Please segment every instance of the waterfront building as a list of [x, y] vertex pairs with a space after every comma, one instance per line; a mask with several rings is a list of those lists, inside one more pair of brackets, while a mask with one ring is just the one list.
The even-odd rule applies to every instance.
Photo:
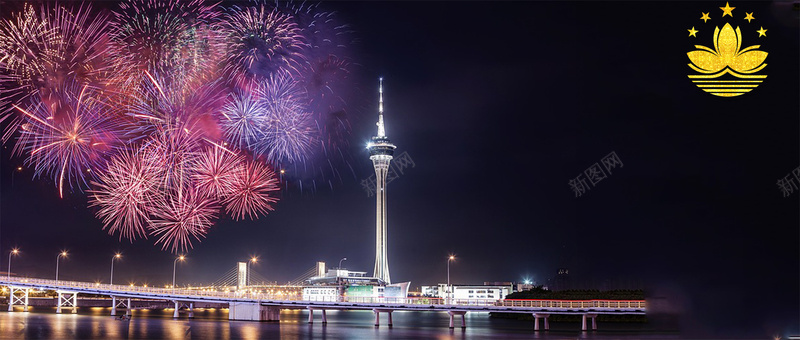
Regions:
[[[507, 295], [513, 292], [513, 284], [509, 283], [508, 285], [451, 285], [452, 289], [451, 298], [456, 299], [472, 299], [495, 300], [505, 299]], [[441, 283], [436, 286], [422, 286], [421, 289], [422, 295], [428, 297], [441, 298], [445, 298], [447, 293], [447, 284]]]

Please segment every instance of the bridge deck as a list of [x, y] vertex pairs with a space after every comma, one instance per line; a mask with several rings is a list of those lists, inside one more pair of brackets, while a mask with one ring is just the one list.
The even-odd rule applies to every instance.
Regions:
[[392, 298], [343, 297], [338, 301], [304, 301], [297, 297], [262, 293], [240, 292], [227, 292], [116, 285], [82, 282], [28, 278], [4, 277], [0, 279], [0, 285], [87, 294], [114, 296], [118, 298], [129, 298], [167, 300], [187, 302], [242, 303], [249, 303], [285, 309], [327, 309], [350, 310], [374, 310], [378, 309], [395, 310], [426, 311], [529, 313], [574, 314], [645, 314], [645, 301], [639, 300], [505, 300], [471, 299]]

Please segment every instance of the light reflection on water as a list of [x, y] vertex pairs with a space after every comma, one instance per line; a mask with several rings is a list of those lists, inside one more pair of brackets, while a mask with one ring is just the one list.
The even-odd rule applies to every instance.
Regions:
[[[479, 339], [492, 338], [515, 339], [574, 339], [578, 338], [599, 339], [650, 339], [679, 338], [674, 335], [643, 332], [641, 325], [623, 324], [599, 324], [605, 331], [581, 333], [578, 324], [551, 323], [551, 332], [533, 332], [531, 322], [489, 318], [487, 313], [467, 313], [466, 318], [467, 328], [448, 329], [449, 318], [445, 312], [409, 312], [397, 311], [393, 313], [393, 327], [387, 327], [385, 314], [381, 316], [381, 327], [374, 327], [374, 314], [370, 311], [327, 311], [328, 324], [322, 325], [320, 312], [316, 313], [313, 324], [307, 324], [308, 311], [288, 310], [281, 312], [281, 322], [228, 321], [228, 309], [195, 309], [194, 318], [190, 318], [182, 311], [179, 319], [173, 319], [173, 309], [135, 310], [130, 321], [120, 321], [109, 315], [111, 308], [79, 308], [78, 314], [71, 314], [69, 309], [62, 314], [55, 314], [55, 308], [38, 307], [28, 312], [0, 312], [0, 338], [5, 339], [269, 339], [435, 339]], [[461, 324], [458, 316], [455, 324]]]

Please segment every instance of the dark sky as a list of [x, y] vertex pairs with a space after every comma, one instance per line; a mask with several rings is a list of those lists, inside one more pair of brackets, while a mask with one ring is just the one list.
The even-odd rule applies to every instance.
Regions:
[[[800, 165], [800, 44], [798, 12], [789, 2], [734, 2], [733, 20], [721, 18], [723, 2], [326, 2], [321, 8], [337, 12], [337, 18], [350, 26], [358, 43], [351, 45], [353, 97], [348, 108], [353, 128], [345, 153], [352, 159], [332, 188], [323, 185], [312, 193], [289, 190], [271, 214], [256, 221], [221, 220], [178, 268], [180, 282], [211, 282], [253, 253], [263, 260], [253, 268], [264, 276], [282, 283], [295, 278], [319, 260], [334, 266], [346, 256], [345, 268], [371, 272], [374, 261], [374, 201], [359, 184], [373, 173], [364, 145], [375, 132], [378, 76], [384, 76], [387, 134], [397, 146], [397, 155], [406, 152], [416, 164], [388, 186], [389, 218], [389, 265], [393, 281], [411, 281], [413, 287], [445, 282], [447, 254], [457, 255], [450, 269], [453, 283], [474, 284], [489, 281], [520, 281], [527, 277], [544, 284], [563, 266], [577, 281], [598, 286], [604, 282], [646, 288], [651, 296], [666, 296], [685, 310], [685, 323], [702, 334], [767, 334], [773, 331], [797, 331], [800, 317], [800, 242], [797, 190], [785, 198], [775, 183]], [[31, 179], [31, 171], [12, 172], [22, 159], [10, 159], [7, 145], [2, 162], [2, 221], [0, 235], [4, 255], [11, 244], [22, 248], [23, 254], [14, 260], [14, 272], [37, 277], [52, 277], [59, 248], [70, 249], [70, 259], [60, 262], [62, 279], [107, 280], [112, 253], [122, 251], [125, 258], [115, 265], [115, 280], [162, 284], [171, 280], [173, 255], [153, 246], [152, 241], [122, 242], [104, 232], [80, 193], [61, 200], [51, 182]], [[743, 47], [758, 44], [768, 53], [765, 82], [748, 94], [730, 99], [708, 95], [690, 82], [687, 53], [696, 44], [711, 46], [713, 27], [727, 22], [742, 27]], [[567, 182], [614, 150], [625, 165], [577, 198]], [[700, 12], [710, 12], [712, 20], [703, 24]], [[755, 14], [751, 24], [742, 19], [746, 12]], [[691, 26], [699, 30], [696, 38], [687, 36]], [[768, 29], [765, 38], [754, 32], [761, 27]]]

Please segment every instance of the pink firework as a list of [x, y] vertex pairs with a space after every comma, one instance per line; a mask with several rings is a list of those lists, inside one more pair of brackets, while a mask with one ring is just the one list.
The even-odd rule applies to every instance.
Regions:
[[241, 165], [234, 176], [233, 193], [224, 200], [226, 212], [232, 215], [235, 220], [243, 219], [246, 215], [251, 219], [257, 219], [260, 214], [266, 214], [274, 209], [272, 205], [279, 200], [275, 195], [279, 191], [278, 181], [274, 172], [269, 167], [262, 163], [252, 161]]
[[147, 161], [157, 165], [161, 169], [163, 169], [162, 186], [181, 192], [186, 188], [192, 186], [191, 173], [191, 164], [196, 156], [201, 141], [197, 136], [187, 129], [173, 128], [164, 128], [160, 126], [144, 144], [141, 149], [141, 155]]
[[200, 241], [206, 234], [217, 217], [219, 206], [216, 200], [204, 196], [193, 189], [189, 188], [181, 192], [166, 194], [158, 203], [159, 209], [153, 210], [153, 218], [149, 227], [153, 235], [158, 237], [155, 243], [162, 245], [162, 250], [169, 248], [174, 253], [187, 251], [192, 248], [192, 240]]
[[215, 145], [207, 148], [202, 152], [198, 153], [193, 163], [192, 176], [195, 186], [199, 192], [204, 193], [208, 196], [219, 199], [233, 194], [236, 188], [235, 174], [242, 165], [243, 159], [231, 151], [219, 145]]
[[130, 151], [124, 151], [118, 155], [112, 158], [105, 171], [98, 176], [98, 181], [92, 183], [96, 189], [90, 190], [90, 207], [99, 207], [96, 215], [104, 224], [104, 230], [108, 229], [109, 234], [119, 233], [120, 239], [126, 238], [132, 241], [139, 237], [147, 238], [146, 227], [150, 223], [149, 212], [153, 207], [153, 199], [158, 189], [159, 178], [163, 169], [147, 161]]

